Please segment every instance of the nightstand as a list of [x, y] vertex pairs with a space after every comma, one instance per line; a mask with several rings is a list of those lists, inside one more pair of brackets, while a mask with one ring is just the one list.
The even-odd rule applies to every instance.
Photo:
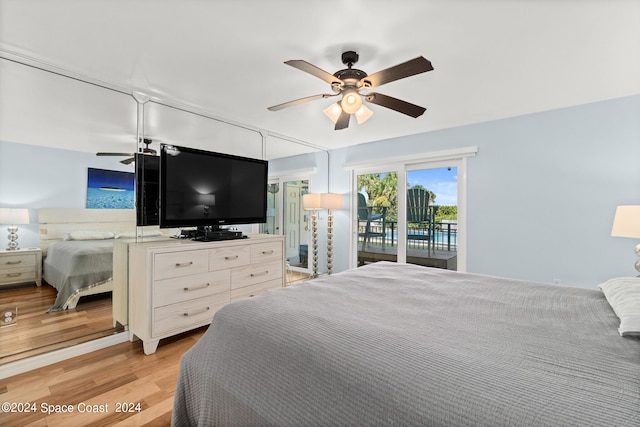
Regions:
[[27, 248], [16, 250], [0, 250], [0, 286], [14, 285], [22, 283], [35, 282], [37, 286], [41, 286], [42, 266], [42, 252], [40, 248]]

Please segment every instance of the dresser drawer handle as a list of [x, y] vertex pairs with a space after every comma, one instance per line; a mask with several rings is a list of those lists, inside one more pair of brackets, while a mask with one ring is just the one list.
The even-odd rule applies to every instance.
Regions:
[[191, 260], [190, 262], [177, 263], [176, 262], [175, 267], [179, 268], [182, 267], [187, 267], [193, 265], [193, 263]]
[[261, 252], [263, 253], [262, 254], [266, 255], [273, 254], [274, 252], [274, 250], [266, 250]]
[[233, 260], [238, 259], [239, 256], [238, 255], [234, 255], [232, 256], [225, 256], [224, 260]]
[[210, 283], [207, 283], [202, 285], [193, 287], [185, 287], [183, 288], [185, 292], [191, 291], [193, 290], [202, 289], [206, 288], [210, 286]]
[[21, 264], [22, 262], [22, 260], [17, 260], [19, 261], [9, 261], [5, 263], [8, 265], [14, 265]]
[[257, 273], [252, 273], [251, 272], [250, 277], [255, 277], [259, 276], [268, 275], [270, 271], [266, 270], [265, 271]]
[[210, 309], [209, 307], [205, 307], [204, 309], [197, 311], [189, 313], [190, 312], [184, 312], [183, 315], [184, 317], [188, 317], [189, 316], [203, 313], [209, 311]]
[[22, 273], [11, 273], [7, 274], [7, 277], [18, 277], [22, 275]]

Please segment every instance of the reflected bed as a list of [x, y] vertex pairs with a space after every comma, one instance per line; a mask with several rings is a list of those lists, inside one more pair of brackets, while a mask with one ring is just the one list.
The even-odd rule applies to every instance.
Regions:
[[43, 208], [38, 210], [39, 223], [40, 245], [43, 252], [43, 279], [59, 291], [55, 304], [49, 311], [54, 311], [74, 308], [80, 297], [113, 290], [113, 246], [115, 237], [125, 234], [136, 235], [135, 209], [91, 209]]
[[55, 311], [75, 308], [80, 296], [113, 291], [113, 247], [114, 239], [101, 240], [63, 241], [54, 243], [49, 246], [43, 267], [43, 279], [57, 290], [55, 305], [48, 310]]

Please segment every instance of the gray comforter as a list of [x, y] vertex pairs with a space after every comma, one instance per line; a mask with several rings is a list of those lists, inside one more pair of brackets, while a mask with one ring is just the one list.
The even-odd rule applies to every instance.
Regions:
[[57, 242], [49, 246], [44, 263], [43, 278], [58, 290], [57, 297], [54, 305], [48, 311], [56, 311], [65, 309], [69, 299], [82, 290], [105, 282], [113, 278], [113, 239], [105, 240], [74, 240]]
[[211, 326], [199, 342], [182, 357], [172, 419], [175, 426], [250, 426], [254, 425], [309, 426], [640, 426], [640, 339], [619, 337], [619, 321], [600, 291], [555, 286], [392, 263], [378, 263], [232, 303], [217, 312]]

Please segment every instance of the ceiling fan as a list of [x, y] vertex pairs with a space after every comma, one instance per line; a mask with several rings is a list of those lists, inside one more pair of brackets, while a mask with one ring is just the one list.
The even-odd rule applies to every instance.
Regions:
[[363, 101], [382, 106], [416, 118], [423, 114], [426, 108], [389, 96], [375, 92], [363, 93], [359, 91], [378, 87], [384, 84], [425, 72], [430, 71], [434, 69], [430, 61], [421, 56], [416, 58], [369, 75], [363, 71], [351, 67], [359, 60], [359, 55], [353, 51], [347, 51], [342, 54], [342, 63], [349, 67], [331, 74], [303, 60], [289, 60], [284, 63], [320, 78], [331, 85], [332, 94], [319, 94], [268, 107], [269, 111], [276, 111], [310, 101], [342, 95], [341, 100], [322, 111], [335, 123], [335, 130], [344, 129], [348, 127], [351, 115], [355, 115], [359, 124], [370, 118], [373, 112], [367, 108]]
[[[119, 157], [125, 156], [130, 158], [128, 158], [120, 161], [120, 163], [127, 165], [135, 161], [135, 153], [99, 152], [95, 154], [98, 156], [121, 156]], [[154, 156], [157, 155], [157, 151], [148, 147], [154, 141], [151, 139], [145, 138], [141, 141], [143, 141], [145, 145], [145, 149], [139, 149], [139, 154], [150, 155]]]

